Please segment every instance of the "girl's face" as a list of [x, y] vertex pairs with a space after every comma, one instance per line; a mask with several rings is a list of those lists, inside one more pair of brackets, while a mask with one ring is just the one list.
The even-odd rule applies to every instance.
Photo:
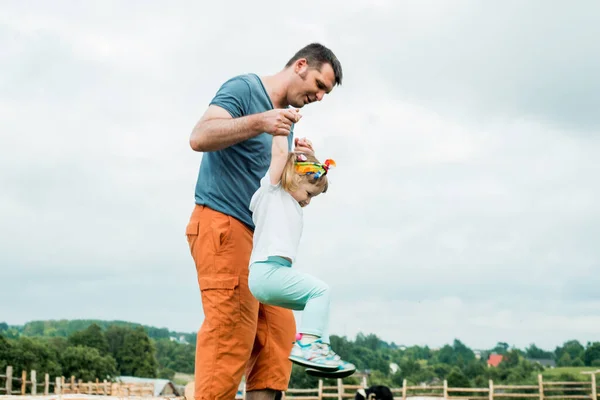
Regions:
[[302, 180], [299, 185], [298, 189], [294, 192], [290, 192], [291, 196], [297, 201], [302, 208], [310, 204], [311, 199], [317, 196], [322, 193], [323, 189], [316, 186], [316, 185], [305, 180]]

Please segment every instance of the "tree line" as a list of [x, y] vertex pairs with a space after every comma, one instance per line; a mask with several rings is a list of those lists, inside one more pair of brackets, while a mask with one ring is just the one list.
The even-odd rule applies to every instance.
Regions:
[[[195, 334], [171, 332], [165, 328], [146, 327], [121, 321], [58, 321], [39, 321], [20, 327], [9, 326], [0, 322], [0, 371], [10, 364], [17, 370], [35, 370], [55, 376], [74, 376], [81, 380], [108, 379], [123, 375], [141, 377], [173, 379], [175, 372], [194, 374]], [[476, 352], [458, 340], [439, 349], [417, 346], [407, 347], [385, 342], [373, 334], [358, 334], [354, 340], [338, 336], [331, 336], [332, 345], [341, 357], [355, 364], [359, 370], [369, 373], [369, 383], [400, 387], [405, 378], [410, 385], [437, 384], [446, 379], [451, 387], [486, 387], [490, 378], [499, 384], [535, 384], [538, 374], [545, 369], [536, 360], [554, 360], [558, 366], [600, 366], [600, 342], [588, 342], [585, 346], [576, 340], [570, 340], [550, 351], [538, 348], [534, 343], [522, 350], [501, 342], [491, 349]], [[316, 387], [318, 380], [307, 375], [294, 364], [290, 386], [298, 388]], [[487, 368], [489, 354], [501, 354], [504, 358], [497, 368]], [[566, 374], [556, 376], [560, 380], [577, 380], [578, 376]], [[357, 383], [356, 378], [350, 377], [347, 383]]]
[[172, 379], [175, 372], [193, 373], [195, 345], [177, 343], [165, 338], [151, 339], [143, 326], [130, 326], [108, 325], [104, 330], [97, 323], [93, 323], [86, 328], [72, 333], [68, 336], [34, 336], [16, 335], [5, 336], [0, 324], [0, 371], [10, 364], [16, 371], [25, 370], [35, 370], [55, 376], [73, 376], [77, 379], [87, 380], [104, 379], [110, 380], [117, 376], [128, 376]]

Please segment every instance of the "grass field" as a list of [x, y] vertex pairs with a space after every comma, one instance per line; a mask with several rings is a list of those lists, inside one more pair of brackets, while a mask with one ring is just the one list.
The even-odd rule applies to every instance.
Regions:
[[544, 378], [555, 378], [562, 374], [570, 374], [576, 377], [580, 380], [585, 381], [590, 381], [590, 375], [581, 374], [581, 372], [588, 371], [595, 371], [600, 370], [600, 367], [558, 367], [551, 369], [546, 369], [542, 374]]
[[173, 379], [175, 383], [181, 385], [185, 385], [190, 382], [194, 380], [194, 375], [192, 374], [186, 374], [177, 372], [174, 377], [174, 379]]

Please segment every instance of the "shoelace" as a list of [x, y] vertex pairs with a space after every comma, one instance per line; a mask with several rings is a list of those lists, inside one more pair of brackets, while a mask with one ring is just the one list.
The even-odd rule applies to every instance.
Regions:
[[330, 345], [323, 343], [318, 343], [317, 346], [319, 350], [319, 353], [327, 357], [329, 357], [336, 361], [338, 361], [342, 358], [334, 352], [333, 351], [330, 346]]

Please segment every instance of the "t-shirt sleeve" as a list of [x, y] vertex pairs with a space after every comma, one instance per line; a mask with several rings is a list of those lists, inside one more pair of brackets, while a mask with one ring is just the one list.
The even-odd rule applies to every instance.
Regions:
[[275, 190], [281, 187], [281, 182], [275, 185], [271, 184], [270, 177], [270, 172], [268, 169], [265, 175], [262, 179], [261, 178], [260, 185], [262, 190]]
[[210, 105], [216, 105], [228, 111], [232, 118], [238, 118], [242, 116], [248, 115], [248, 111], [251, 98], [251, 92], [249, 84], [241, 77], [234, 77], [225, 82], [219, 89], [213, 99], [211, 100]]

